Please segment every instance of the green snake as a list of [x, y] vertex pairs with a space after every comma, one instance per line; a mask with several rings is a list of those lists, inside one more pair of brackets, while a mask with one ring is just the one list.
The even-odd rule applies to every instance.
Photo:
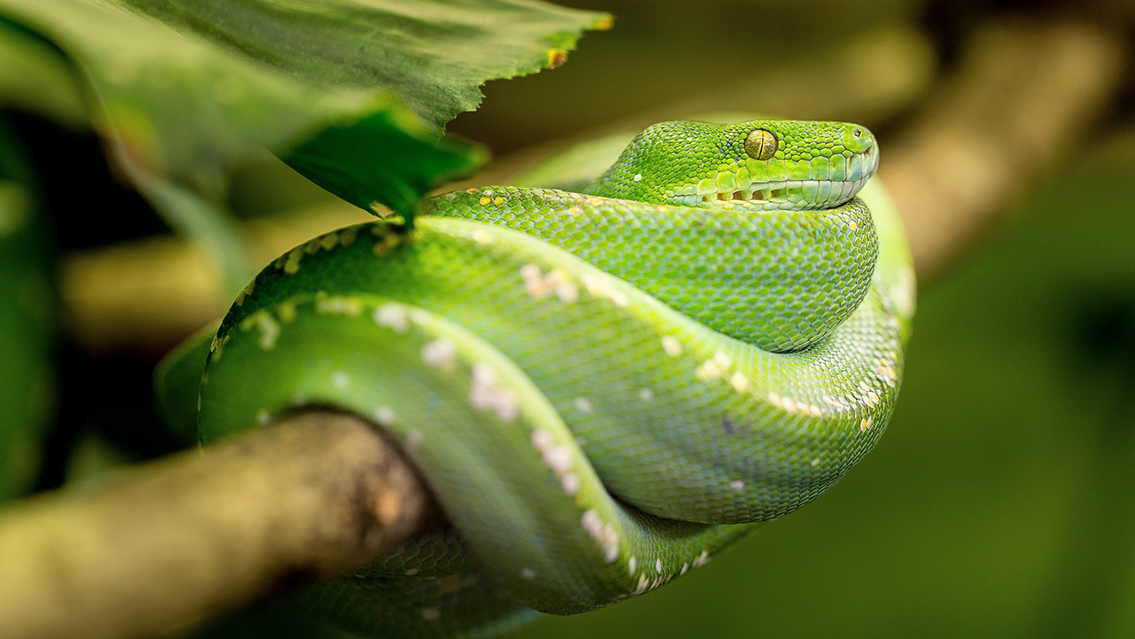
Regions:
[[414, 540], [352, 575], [317, 587], [305, 596], [312, 607], [347, 629], [375, 636], [485, 635], [515, 627], [534, 610], [562, 614], [586, 611], [647, 592], [700, 566], [757, 523], [789, 513], [829, 488], [869, 451], [884, 431], [899, 389], [915, 291], [909, 252], [885, 194], [873, 183], [862, 190], [879, 162], [877, 142], [867, 128], [844, 123], [760, 120], [728, 125], [681, 121], [656, 124], [638, 134], [609, 169], [577, 193], [547, 188], [483, 187], [438, 196], [411, 228], [398, 219], [348, 227], [302, 244], [269, 265], [240, 295], [212, 339], [198, 397], [198, 437], [207, 443], [304, 407], [331, 407], [362, 415], [390, 433], [419, 467], [452, 525]]

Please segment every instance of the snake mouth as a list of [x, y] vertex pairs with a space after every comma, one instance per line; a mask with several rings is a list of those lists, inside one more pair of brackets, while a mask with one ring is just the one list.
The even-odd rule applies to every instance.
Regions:
[[850, 201], [864, 185], [869, 177], [851, 180], [788, 180], [754, 184], [737, 190], [679, 195], [673, 198], [674, 203], [687, 206], [737, 208], [749, 210], [813, 210], [833, 208]]
[[771, 182], [729, 192], [719, 192], [696, 195], [692, 196], [694, 205], [716, 205], [731, 204], [735, 206], [765, 210], [796, 209], [823, 209], [836, 207], [852, 199], [866, 182], [867, 178], [853, 180], [791, 180]]

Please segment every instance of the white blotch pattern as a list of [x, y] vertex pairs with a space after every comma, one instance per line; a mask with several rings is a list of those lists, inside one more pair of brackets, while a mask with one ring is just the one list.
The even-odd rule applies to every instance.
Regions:
[[588, 272], [584, 274], [580, 278], [589, 294], [593, 297], [597, 298], [610, 299], [617, 307], [626, 307], [629, 303], [629, 299], [623, 291], [617, 288], [616, 280], [605, 274]]
[[703, 549], [699, 556], [692, 561], [692, 567], [697, 568], [703, 566], [709, 562], [710, 558], [707, 551]]
[[519, 416], [520, 409], [519, 400], [511, 389], [500, 387], [496, 370], [491, 365], [484, 363], [473, 364], [469, 400], [472, 407], [479, 410], [493, 410], [502, 421], [511, 422]]
[[404, 306], [397, 303], [390, 302], [376, 308], [373, 314], [373, 318], [376, 324], [390, 329], [399, 334], [405, 334], [409, 329], [409, 318]]
[[342, 371], [338, 371], [333, 374], [332, 379], [332, 385], [339, 390], [344, 390], [350, 384], [350, 380], [348, 374]]
[[676, 337], [668, 335], [661, 338], [661, 345], [666, 354], [672, 357], [680, 356], [683, 351], [682, 345]]
[[[595, 509], [587, 509], [580, 520], [583, 528], [601, 548], [606, 563], [613, 563], [619, 557], [619, 534], [612, 524], [603, 522], [601, 517]], [[634, 566], [635, 558], [630, 557], [630, 564]], [[632, 575], [634, 571], [632, 567], [630, 572]]]
[[377, 424], [382, 427], [391, 427], [395, 422], [395, 412], [391, 407], [383, 405], [377, 408], [375, 412], [375, 419]]
[[538, 429], [533, 431], [531, 442], [534, 448], [540, 453], [545, 465], [549, 467], [560, 481], [563, 491], [570, 496], [576, 495], [580, 489], [581, 481], [579, 477], [574, 471], [575, 454], [573, 448], [566, 444], [556, 444], [551, 434], [546, 431]]
[[362, 301], [356, 298], [340, 297], [323, 297], [317, 299], [315, 305], [315, 310], [319, 314], [341, 315], [351, 317], [356, 317], [360, 316], [363, 310], [363, 306]]
[[585, 397], [576, 397], [573, 401], [573, 406], [579, 411], [583, 413], [591, 413], [593, 409], [591, 401]]
[[558, 268], [553, 268], [546, 275], [542, 272], [539, 266], [533, 263], [526, 263], [520, 270], [520, 274], [525, 283], [527, 293], [534, 299], [542, 299], [554, 292], [559, 300], [566, 303], [573, 303], [579, 299], [579, 290], [568, 273]]
[[730, 382], [736, 392], [743, 393], [749, 388], [749, 380], [745, 375], [738, 371], [733, 374], [730, 378]]
[[428, 366], [438, 368], [447, 371], [451, 370], [456, 366], [457, 352], [457, 345], [450, 339], [446, 337], [440, 337], [425, 344], [422, 349], [421, 354], [423, 362]]
[[271, 316], [264, 312], [257, 314], [256, 325], [261, 332], [261, 337], [259, 341], [260, 348], [264, 350], [272, 350], [275, 346], [280, 333], [280, 326]]

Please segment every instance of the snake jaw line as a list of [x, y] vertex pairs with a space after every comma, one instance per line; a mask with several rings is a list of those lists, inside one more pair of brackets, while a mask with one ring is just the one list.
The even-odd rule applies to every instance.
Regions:
[[754, 188], [750, 187], [730, 192], [713, 191], [674, 196], [672, 200], [676, 204], [700, 207], [722, 207], [758, 211], [785, 210], [821, 210], [840, 206], [851, 200], [866, 183], [868, 177], [852, 180], [791, 180], [765, 183]]

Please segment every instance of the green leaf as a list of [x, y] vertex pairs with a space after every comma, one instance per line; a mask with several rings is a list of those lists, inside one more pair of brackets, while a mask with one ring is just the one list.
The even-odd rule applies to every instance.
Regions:
[[[561, 62], [584, 29], [606, 27], [606, 15], [563, 8], [531, 0], [266, 2], [252, 0], [163, 2], [156, 0], [0, 0], [0, 21], [8, 20], [0, 38], [21, 27], [51, 42], [72, 63], [94, 127], [105, 139], [114, 163], [175, 226], [223, 234], [205, 242], [216, 247], [238, 246], [240, 241], [226, 223], [222, 204], [229, 172], [271, 150], [329, 190], [367, 209], [379, 201], [410, 217], [413, 204], [432, 186], [483, 163], [486, 155], [478, 146], [440, 137], [443, 124], [462, 111], [474, 109], [482, 98], [478, 86], [488, 80], [533, 72]], [[224, 253], [230, 275], [248, 269], [240, 257]], [[192, 222], [203, 215], [215, 217], [210, 223]]]
[[0, 301], [0, 360], [4, 365], [0, 375], [0, 501], [21, 495], [28, 491], [38, 471], [42, 448], [43, 430], [53, 415], [54, 383], [54, 296], [52, 288], [52, 266], [47, 219], [38, 214], [39, 192], [22, 151], [0, 119]]

